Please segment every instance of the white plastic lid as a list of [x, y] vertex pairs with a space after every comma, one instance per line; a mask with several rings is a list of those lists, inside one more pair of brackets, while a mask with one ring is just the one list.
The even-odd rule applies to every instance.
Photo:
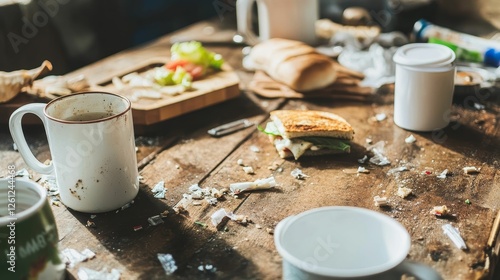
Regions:
[[455, 59], [455, 54], [449, 47], [437, 44], [429, 43], [414, 43], [405, 45], [399, 48], [394, 55], [393, 60], [396, 64], [404, 65], [409, 66], [431, 66], [438, 67], [448, 65], [452, 63]]

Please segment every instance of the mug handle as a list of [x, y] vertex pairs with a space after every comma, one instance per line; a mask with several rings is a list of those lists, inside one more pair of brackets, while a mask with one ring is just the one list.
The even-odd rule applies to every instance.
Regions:
[[253, 45], [259, 42], [260, 40], [256, 34], [251, 30], [252, 22], [252, 8], [255, 0], [238, 0], [236, 4], [237, 22], [237, 30], [239, 34], [243, 36], [246, 42]]
[[436, 280], [441, 280], [443, 279], [436, 270], [429, 266], [425, 264], [412, 261], [408, 260], [404, 260], [402, 263], [395, 267], [395, 271], [397, 271], [399, 275], [408, 274], [417, 277], [417, 279]]
[[35, 171], [42, 174], [52, 174], [54, 170], [54, 167], [52, 163], [48, 165], [42, 163], [38, 160], [36, 158], [31, 151], [27, 143], [23, 132], [22, 125], [22, 118], [25, 114], [30, 113], [35, 115], [42, 120], [45, 130], [47, 130], [46, 119], [43, 111], [46, 105], [47, 104], [41, 103], [31, 103], [23, 106], [14, 111], [10, 117], [9, 122], [9, 129], [15, 143], [16, 143], [18, 150], [28, 166]]

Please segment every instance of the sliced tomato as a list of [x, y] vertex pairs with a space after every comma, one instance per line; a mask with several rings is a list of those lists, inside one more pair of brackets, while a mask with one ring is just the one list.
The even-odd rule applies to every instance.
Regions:
[[178, 68], [176, 67], [181, 67], [193, 77], [193, 81], [200, 78], [204, 75], [205, 71], [204, 67], [184, 60], [173, 60], [175, 61], [171, 61], [166, 64], [165, 63], [165, 68], [170, 69], [168, 70], [174, 71]]
[[169, 69], [170, 70], [175, 71], [175, 69], [179, 66], [180, 66], [184, 68], [183, 66], [189, 63], [191, 63], [190, 62], [183, 60], [172, 60], [174, 61], [169, 61], [169, 62], [165, 64], [165, 68]]
[[194, 80], [195, 80], [202, 77], [204, 74], [204, 69], [203, 67], [198, 65], [193, 65], [196, 66], [189, 71], [188, 71], [192, 76]]

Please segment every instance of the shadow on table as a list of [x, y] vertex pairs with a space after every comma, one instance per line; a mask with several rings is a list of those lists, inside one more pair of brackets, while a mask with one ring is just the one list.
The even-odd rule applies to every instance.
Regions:
[[[117, 261], [129, 270], [139, 273], [141, 279], [154, 279], [166, 276], [157, 257], [158, 253], [171, 254], [175, 260], [178, 270], [169, 277], [183, 279], [191, 277], [211, 279], [227, 275], [240, 275], [245, 278], [256, 276], [244, 274], [257, 269], [247, 269], [254, 265], [243, 257], [223, 240], [216, 237], [217, 233], [211, 229], [200, 226], [199, 231], [192, 227], [193, 221], [181, 214], [175, 214], [174, 210], [166, 205], [165, 201], [152, 197], [149, 188], [142, 187], [132, 205], [126, 209], [96, 215], [91, 221], [96, 225], [87, 228], [106, 249], [113, 254]], [[168, 217], [161, 219], [162, 223], [157, 225], [148, 224], [148, 218], [158, 215], [165, 211], [169, 212]], [[89, 220], [89, 214], [69, 210], [74, 217], [85, 226]], [[201, 271], [197, 268], [201, 265], [211, 265], [217, 269]]]

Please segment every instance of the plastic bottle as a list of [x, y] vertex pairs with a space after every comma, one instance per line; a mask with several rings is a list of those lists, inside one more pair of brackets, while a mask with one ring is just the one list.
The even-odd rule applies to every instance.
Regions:
[[425, 20], [421, 19], [414, 24], [413, 31], [416, 37], [416, 40], [445, 45], [451, 48], [455, 53], [457, 57], [457, 60], [483, 63], [489, 66], [500, 67], [500, 41], [490, 40], [459, 32], [435, 25]]

